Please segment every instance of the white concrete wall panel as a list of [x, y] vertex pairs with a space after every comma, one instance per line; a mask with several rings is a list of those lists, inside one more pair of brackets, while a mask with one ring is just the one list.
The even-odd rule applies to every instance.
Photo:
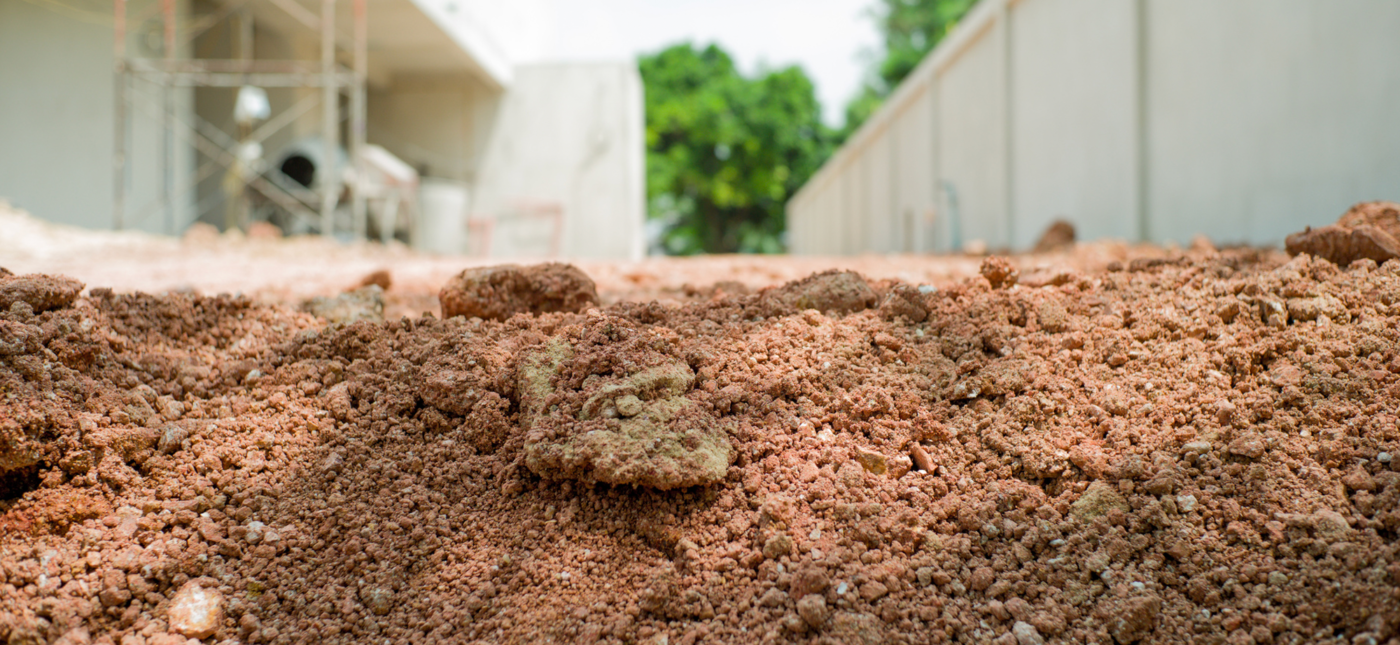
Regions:
[[476, 178], [481, 155], [490, 131], [501, 95], [486, 88], [476, 79], [467, 76], [399, 78], [388, 88], [371, 88], [367, 97], [367, 140], [384, 147], [428, 176], [469, 183]]
[[931, 228], [925, 220], [934, 207], [936, 180], [933, 162], [934, 153], [932, 91], [926, 88], [912, 104], [899, 115], [891, 129], [891, 142], [894, 147], [896, 196], [895, 213], [899, 226], [899, 245], [895, 250], [906, 252], [928, 251], [933, 247], [927, 231]]
[[849, 200], [845, 189], [847, 176], [843, 173], [835, 180], [827, 184], [825, 190], [827, 191], [826, 208], [829, 209], [820, 223], [820, 227], [817, 231], [821, 243], [814, 252], [819, 254], [836, 253], [847, 253], [845, 246], [847, 235], [843, 227], [849, 218], [847, 214], [851, 212]]
[[1136, 238], [1135, 168], [1136, 23], [1132, 0], [1036, 0], [1018, 3], [1012, 12], [1012, 157], [1013, 249], [1030, 248], [1053, 219], [1066, 218], [1074, 224], [1082, 238]]
[[477, 174], [473, 209], [483, 215], [501, 218], [492, 245], [492, 255], [537, 257], [548, 250], [540, 239], [546, 234], [525, 222], [506, 221], [521, 202], [551, 202], [563, 205], [564, 217], [562, 256], [574, 258], [640, 258], [643, 251], [644, 196], [642, 162], [635, 157], [644, 154], [644, 126], [641, 116], [641, 79], [635, 67], [627, 63], [601, 63], [593, 64], [543, 64], [518, 67], [512, 87], [506, 92]]
[[[0, 0], [0, 152], [0, 196], [46, 220], [97, 229], [113, 226], [115, 119], [114, 37], [110, 22], [104, 23], [105, 14], [74, 15], [20, 0]], [[163, 155], [162, 96], [147, 84], [136, 84], [129, 128], [128, 159], [131, 169], [124, 228], [164, 233], [168, 222], [160, 208], [165, 183], [160, 164]], [[172, 166], [176, 188], [186, 186], [193, 169], [193, 152], [185, 139], [176, 138]], [[161, 41], [133, 23], [128, 46], [135, 56], [161, 56], [148, 43]], [[188, 88], [173, 90], [176, 117], [190, 124], [193, 110], [193, 94]], [[177, 197], [174, 226], [180, 231], [191, 216], [195, 193], [188, 189]], [[134, 0], [127, 9], [133, 16], [149, 9], [155, 0]], [[188, 2], [177, 2], [177, 20], [187, 17]]]
[[839, 225], [842, 232], [840, 246], [842, 254], [857, 254], [866, 249], [865, 245], [867, 226], [865, 220], [867, 204], [866, 194], [868, 185], [866, 181], [866, 166], [863, 155], [857, 155], [842, 176], [840, 187], [845, 212]]
[[1353, 202], [1375, 199], [1400, 200], [1400, 47], [1400, 3], [1389, 0], [1151, 0], [1148, 9], [1148, 196], [1152, 239], [1184, 241], [1201, 232], [1220, 242], [1280, 243], [1288, 232], [1331, 222]]
[[1006, 134], [1004, 67], [1004, 47], [997, 29], [989, 29], [980, 35], [941, 75], [939, 87], [938, 130], [942, 138], [939, 163], [944, 179], [955, 193], [959, 206], [961, 239], [953, 242], [960, 244], [978, 238], [995, 247], [1007, 245]]
[[892, 162], [892, 129], [887, 129], [872, 141], [862, 157], [864, 162], [865, 204], [863, 215], [860, 219], [864, 221], [868, 241], [862, 250], [878, 253], [889, 253], [899, 249], [897, 218], [893, 203], [895, 174]]

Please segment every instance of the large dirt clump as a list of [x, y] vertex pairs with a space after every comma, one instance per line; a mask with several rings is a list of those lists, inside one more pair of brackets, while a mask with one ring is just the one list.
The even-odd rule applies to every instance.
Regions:
[[734, 453], [724, 424], [711, 408], [690, 395], [697, 378], [683, 356], [678, 356], [679, 338], [668, 328], [636, 325], [626, 318], [599, 316], [567, 328], [540, 348], [528, 352], [520, 363], [520, 404], [528, 434], [525, 441], [526, 464], [534, 473], [547, 478], [569, 478], [592, 482], [647, 486], [663, 490], [709, 484], [724, 478]]
[[1014, 282], [1000, 260], [983, 276], [929, 286], [832, 273], [753, 293], [714, 289], [704, 302], [591, 304], [576, 290], [569, 310], [332, 324], [305, 313], [228, 296], [118, 294], [99, 289], [57, 308], [19, 307], [0, 312], [0, 462], [11, 464], [0, 497], [0, 642], [209, 643], [752, 643], [1395, 642], [1400, 626], [1400, 260], [1339, 265], [1312, 256], [1205, 250], [1056, 279]]
[[535, 314], [561, 312], [580, 312], [599, 303], [595, 283], [575, 266], [559, 263], [547, 263], [533, 266], [503, 265], [468, 269], [451, 279], [438, 294], [443, 318], [460, 317], [503, 320], [520, 313]]
[[81, 282], [64, 276], [32, 275], [16, 276], [0, 267], [0, 311], [8, 312], [17, 305], [27, 308], [31, 312], [42, 312], [65, 307], [71, 304], [83, 290], [84, 286]]
[[1356, 260], [1367, 259], [1379, 263], [1400, 257], [1400, 205], [1392, 202], [1367, 202], [1354, 205], [1335, 224], [1315, 229], [1309, 229], [1287, 236], [1286, 243], [1287, 251], [1294, 256], [1303, 253], [1326, 259], [1344, 268]]

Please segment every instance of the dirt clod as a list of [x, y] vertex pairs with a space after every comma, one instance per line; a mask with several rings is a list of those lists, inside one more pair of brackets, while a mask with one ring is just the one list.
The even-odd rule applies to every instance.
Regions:
[[1355, 205], [1334, 224], [1316, 229], [1308, 229], [1288, 236], [1286, 240], [1287, 251], [1292, 255], [1304, 253], [1326, 259], [1341, 267], [1346, 267], [1357, 260], [1369, 259], [1379, 264], [1395, 258], [1400, 258], [1400, 205], [1392, 202], [1368, 202]]
[[1007, 258], [1000, 256], [990, 256], [983, 260], [980, 269], [981, 274], [989, 283], [993, 289], [1008, 288], [1017, 284], [1020, 276], [1019, 270]]
[[390, 271], [386, 269], [379, 269], [368, 274], [363, 277], [356, 286], [356, 288], [374, 285], [378, 286], [382, 291], [388, 291], [392, 285], [392, 275]]
[[467, 269], [450, 280], [438, 293], [444, 319], [459, 316], [503, 320], [520, 313], [537, 314], [559, 312], [579, 312], [598, 304], [596, 286], [588, 276], [571, 264], [547, 263], [533, 266], [504, 265]]
[[834, 313], [851, 313], [865, 310], [876, 306], [878, 297], [862, 275], [852, 271], [830, 270], [781, 286], [766, 293], [766, 297], [793, 310], [812, 310]]
[[4, 272], [9, 275], [0, 275], [0, 312], [9, 312], [18, 304], [24, 305], [33, 313], [40, 313], [69, 306], [83, 290], [84, 285], [76, 280], [61, 276], [51, 276], [34, 274], [17, 276]]
[[1046, 229], [1033, 247], [1033, 253], [1047, 253], [1063, 251], [1072, 248], [1076, 240], [1076, 230], [1072, 223], [1065, 220], [1054, 220]]
[[318, 297], [308, 300], [303, 306], [304, 311], [324, 319], [331, 324], [347, 324], [360, 321], [380, 322], [384, 320], [384, 304], [382, 288], [376, 284], [369, 284], [333, 297]]
[[1071, 506], [1071, 514], [1083, 521], [1087, 522], [1116, 510], [1125, 513], [1131, 510], [1129, 504], [1115, 488], [1107, 482], [1101, 480], [1091, 483], [1087, 489]]
[[525, 463], [535, 474], [552, 479], [567, 478], [593, 482], [647, 486], [663, 490], [713, 483], [724, 476], [733, 456], [726, 422], [691, 396], [696, 374], [665, 340], [664, 332], [608, 317], [599, 317], [581, 325], [569, 327], [541, 347], [525, 353], [519, 390], [530, 417], [525, 443]]

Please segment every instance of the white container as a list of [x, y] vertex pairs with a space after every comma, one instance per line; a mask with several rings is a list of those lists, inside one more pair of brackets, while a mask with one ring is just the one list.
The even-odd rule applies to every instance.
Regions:
[[467, 223], [469, 211], [469, 192], [465, 184], [448, 180], [426, 178], [421, 181], [419, 192], [419, 205], [422, 218], [416, 245], [419, 250], [435, 253], [453, 255], [464, 255], [467, 251]]

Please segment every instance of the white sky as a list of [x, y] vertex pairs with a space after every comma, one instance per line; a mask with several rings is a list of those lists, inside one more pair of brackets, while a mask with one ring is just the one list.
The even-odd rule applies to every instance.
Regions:
[[548, 0], [555, 22], [540, 52], [541, 58], [573, 60], [627, 59], [687, 39], [699, 44], [716, 42], [736, 59], [739, 68], [749, 75], [761, 65], [779, 67], [794, 63], [802, 66], [814, 81], [827, 124], [840, 125], [846, 104], [859, 87], [866, 64], [861, 51], [875, 52], [880, 42], [873, 22], [864, 13], [873, 0]]

